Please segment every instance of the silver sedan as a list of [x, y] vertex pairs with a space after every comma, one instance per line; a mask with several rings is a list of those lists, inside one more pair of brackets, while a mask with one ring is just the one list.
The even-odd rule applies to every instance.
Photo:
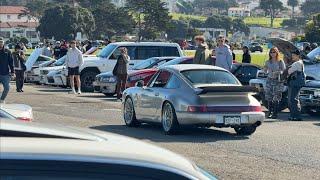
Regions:
[[123, 115], [126, 126], [138, 126], [141, 122], [152, 123], [161, 123], [163, 129], [166, 134], [173, 134], [181, 125], [192, 125], [210, 127], [210, 126], [219, 127], [232, 127], [239, 135], [250, 135], [255, 132], [256, 128], [264, 121], [265, 115], [262, 111], [260, 103], [251, 95], [253, 91], [252, 87], [244, 86], [229, 72], [221, 68], [204, 65], [173, 65], [160, 68], [145, 87], [142, 82], [138, 82], [136, 86], [125, 90], [123, 94]]

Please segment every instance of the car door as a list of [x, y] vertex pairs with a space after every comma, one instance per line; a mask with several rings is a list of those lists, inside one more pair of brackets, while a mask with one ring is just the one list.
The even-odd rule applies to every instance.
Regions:
[[163, 70], [157, 74], [157, 76], [147, 85], [149, 86], [145, 87], [143, 92], [141, 95], [141, 113], [144, 118], [145, 119], [154, 122], [156, 122], [157, 118], [156, 114], [158, 110], [159, 106], [161, 106], [162, 100], [163, 90], [167, 83], [171, 75], [171, 73], [167, 71]]

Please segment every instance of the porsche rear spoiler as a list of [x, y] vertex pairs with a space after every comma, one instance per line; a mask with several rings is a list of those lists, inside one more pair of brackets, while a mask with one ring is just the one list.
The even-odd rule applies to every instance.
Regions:
[[222, 92], [231, 93], [238, 93], [236, 92], [243, 93], [255, 93], [259, 92], [259, 89], [255, 87], [251, 86], [213, 86], [211, 87], [197, 87], [198, 91], [197, 94], [201, 94], [214, 93], [224, 93]]

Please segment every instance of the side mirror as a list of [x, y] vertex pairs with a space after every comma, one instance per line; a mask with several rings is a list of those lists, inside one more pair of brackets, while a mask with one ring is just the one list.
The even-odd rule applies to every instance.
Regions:
[[143, 80], [139, 80], [141, 81], [136, 82], [135, 86], [137, 87], [141, 87], [141, 89], [144, 85], [144, 81]]

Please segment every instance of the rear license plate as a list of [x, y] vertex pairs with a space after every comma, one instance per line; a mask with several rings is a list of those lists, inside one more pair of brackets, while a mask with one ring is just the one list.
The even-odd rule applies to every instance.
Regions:
[[224, 124], [227, 125], [240, 125], [241, 123], [241, 116], [224, 116]]

